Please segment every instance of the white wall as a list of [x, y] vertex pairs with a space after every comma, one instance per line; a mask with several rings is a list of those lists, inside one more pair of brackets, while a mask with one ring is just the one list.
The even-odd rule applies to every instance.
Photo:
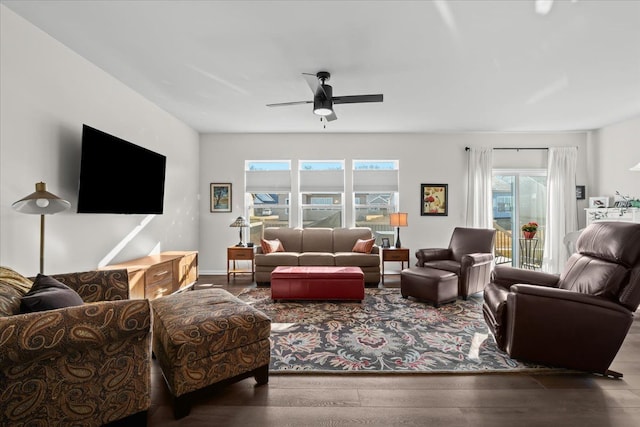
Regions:
[[[0, 118], [0, 264], [9, 266], [27, 275], [37, 274], [39, 263], [39, 216], [18, 213], [11, 208], [11, 204], [34, 191], [36, 182], [45, 181], [49, 191], [71, 202], [71, 210], [46, 217], [45, 273], [52, 273], [89, 270], [106, 263], [122, 261], [162, 250], [177, 250], [198, 249], [198, 161], [199, 137], [196, 132], [26, 21], [5, 6], [0, 4], [0, 91], [1, 95]], [[155, 217], [142, 227], [145, 215], [93, 215], [76, 213], [82, 123], [87, 124], [167, 156], [167, 167], [164, 214]], [[113, 165], [110, 173], [118, 174], [117, 165]]]
[[[401, 230], [402, 244], [413, 251], [425, 247], [446, 247], [454, 226], [465, 226], [467, 165], [465, 146], [518, 147], [577, 146], [579, 151], [578, 182], [586, 182], [587, 132], [545, 134], [506, 134], [484, 133], [441, 134], [209, 134], [201, 135], [200, 160], [200, 193], [202, 197], [200, 208], [200, 267], [202, 273], [219, 273], [225, 271], [226, 248], [237, 243], [237, 229], [228, 226], [237, 216], [245, 214], [243, 196], [245, 160], [280, 159], [302, 159], [306, 160], [327, 159], [398, 159], [400, 163], [400, 209], [409, 213], [409, 226]], [[444, 183], [449, 185], [449, 215], [445, 217], [420, 216], [420, 187], [421, 183]], [[213, 182], [231, 182], [233, 187], [233, 209], [231, 213], [209, 213], [209, 184]], [[500, 151], [499, 160], [528, 167], [546, 167], [546, 152], [542, 151]]]
[[593, 138], [593, 149], [589, 160], [590, 170], [590, 185], [587, 189], [587, 196], [609, 196], [611, 204], [616, 191], [640, 200], [640, 172], [635, 172], [628, 170], [640, 162], [640, 116], [602, 128], [595, 132]]

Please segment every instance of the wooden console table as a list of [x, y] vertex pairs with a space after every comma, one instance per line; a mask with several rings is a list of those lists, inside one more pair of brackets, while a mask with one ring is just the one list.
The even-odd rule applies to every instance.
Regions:
[[169, 251], [136, 259], [122, 263], [105, 266], [101, 269], [127, 269], [129, 280], [129, 291], [131, 299], [142, 299], [147, 298], [151, 300], [170, 294], [187, 287], [194, 283], [198, 277], [198, 251]]

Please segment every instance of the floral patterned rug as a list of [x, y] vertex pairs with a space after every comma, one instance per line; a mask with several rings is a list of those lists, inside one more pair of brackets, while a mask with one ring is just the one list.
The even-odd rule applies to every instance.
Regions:
[[473, 297], [437, 308], [414, 300], [401, 298], [400, 289], [365, 289], [365, 300], [361, 303], [356, 302], [310, 301], [272, 302], [269, 288], [247, 288], [237, 296], [266, 314], [272, 319], [270, 372], [274, 374], [287, 373], [424, 373], [526, 372], [561, 371], [543, 366], [523, 363], [512, 359], [498, 349], [489, 333], [482, 315], [482, 297]]

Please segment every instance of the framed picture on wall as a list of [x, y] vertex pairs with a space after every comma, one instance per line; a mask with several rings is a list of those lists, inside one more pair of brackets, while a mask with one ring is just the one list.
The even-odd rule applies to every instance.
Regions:
[[579, 200], [584, 200], [585, 198], [585, 191], [586, 193], [585, 186], [583, 185], [577, 185], [576, 188], [576, 199]]
[[448, 216], [448, 184], [421, 184], [421, 216]]
[[232, 212], [232, 183], [210, 183], [210, 212]]

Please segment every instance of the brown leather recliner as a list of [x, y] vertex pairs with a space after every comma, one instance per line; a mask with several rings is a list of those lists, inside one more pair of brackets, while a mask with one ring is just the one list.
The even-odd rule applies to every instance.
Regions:
[[555, 366], [619, 377], [623, 375], [608, 369], [624, 340], [633, 320], [634, 314], [640, 303], [640, 224], [628, 222], [594, 222], [584, 230], [576, 242], [576, 253], [570, 257], [563, 272], [558, 275], [497, 265], [492, 275], [492, 280], [484, 292], [483, 314], [499, 348], [513, 358]]
[[495, 235], [495, 229], [468, 228], [456, 227], [453, 232], [448, 248], [444, 249], [433, 248], [419, 249], [416, 253], [417, 267], [428, 267], [453, 272], [458, 276], [458, 296], [465, 299], [470, 295], [483, 291], [486, 284], [490, 281]]

